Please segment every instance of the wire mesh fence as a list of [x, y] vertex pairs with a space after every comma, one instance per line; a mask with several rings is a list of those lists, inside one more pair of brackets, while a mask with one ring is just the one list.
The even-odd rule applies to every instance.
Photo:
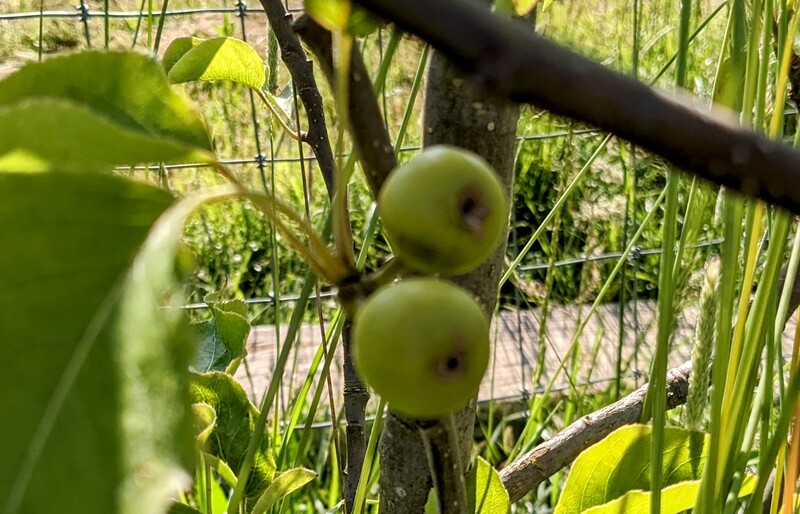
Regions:
[[[496, 318], [494, 329], [496, 343], [492, 369], [481, 392], [481, 400], [501, 400], [524, 399], [544, 391], [614, 384], [625, 378], [639, 383], [649, 363], [647, 340], [653, 328], [654, 310], [652, 302], [638, 300], [635, 294], [590, 313], [587, 305], [530, 307], [516, 289], [515, 293]], [[42, 57], [47, 22], [58, 21], [70, 23], [79, 29], [82, 39], [78, 47], [143, 47], [155, 52], [162, 51], [172, 36], [181, 35], [198, 17], [217, 17], [215, 24], [225, 24], [227, 32], [262, 49], [267, 47], [268, 30], [263, 10], [241, 0], [232, 4], [177, 7], [153, 11], [151, 2], [142, 1], [137, 9], [110, 10], [110, 2], [84, 2], [78, 5], [55, 5], [41, 0], [36, 10], [24, 2], [17, 4], [29, 9], [16, 9], [11, 2], [0, 8], [0, 32], [20, 23], [38, 21], [37, 34], [29, 34], [34, 51], [18, 59], [6, 56], [0, 63], [0, 76], [7, 74], [27, 58]], [[309, 152], [276, 143], [277, 137], [262, 120], [263, 116], [251, 93], [241, 113], [246, 113], [246, 119], [241, 121], [248, 143], [242, 146], [253, 151], [224, 156], [220, 161], [227, 165], [241, 168], [241, 173], [259, 172], [266, 187], [266, 171], [277, 166], [313, 166], [314, 156]], [[517, 268], [516, 275], [523, 276], [555, 269], [626, 260], [630, 273], [618, 279], [624, 292], [624, 280], [637, 281], [637, 265], [646, 257], [660, 255], [661, 248], [634, 246], [631, 252], [590, 250], [577, 255], [563, 255], [538, 261], [528, 260]], [[279, 327], [256, 327], [250, 339], [249, 376], [238, 377], [254, 392], [264, 391], [276, 355], [275, 348], [281, 343]], [[292, 386], [295, 376], [303, 377], [323, 338], [318, 323], [310, 323], [301, 330], [295, 363], [287, 380], [284, 405], [297, 389]], [[605, 135], [591, 128], [572, 127], [541, 132], [519, 133], [519, 146], [555, 140], [590, 139]], [[276, 289], [271, 295], [247, 298], [245, 303], [265, 306], [292, 303], [300, 297]], [[197, 163], [178, 163], [166, 165], [137, 166], [128, 171], [139, 173], [162, 172], [174, 173], [205, 167]], [[564, 372], [561, 382], [547, 384], [555, 378], [545, 370], [560, 370], [566, 359], [586, 360], [577, 373]], [[397, 91], [381, 91], [387, 126], [393, 127], [397, 120], [391, 119], [386, 95], [403, 95], [405, 90], [399, 86]], [[688, 311], [675, 338], [688, 338], [694, 314]], [[131, 22], [124, 37], [114, 34], [113, 22]], [[720, 239], [710, 239], [694, 246], [698, 249], [711, 249], [721, 243]], [[638, 228], [634, 214], [621, 230], [631, 234]], [[400, 153], [412, 153], [419, 150], [419, 144], [404, 144]], [[334, 292], [319, 293], [318, 300], [332, 304]], [[382, 52], [384, 35], [379, 30], [374, 49]], [[298, 14], [302, 8], [295, 2], [285, 5], [290, 13]], [[201, 301], [186, 305], [186, 309], [201, 310], [207, 306]], [[518, 251], [526, 243], [515, 238], [509, 252]], [[170, 20], [189, 20], [175, 30], [171, 30]], [[686, 357], [685, 347], [674, 355], [678, 359]], [[233, 143], [227, 150], [242, 150]]]

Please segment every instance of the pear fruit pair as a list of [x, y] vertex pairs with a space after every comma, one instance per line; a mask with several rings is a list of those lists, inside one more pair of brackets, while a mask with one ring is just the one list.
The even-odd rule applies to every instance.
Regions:
[[[441, 418], [463, 407], [477, 392], [489, 359], [489, 323], [481, 308], [467, 291], [451, 283], [428, 277], [416, 277], [383, 287], [368, 297], [355, 313], [353, 338], [353, 358], [361, 377], [398, 412], [420, 419]], [[506, 198], [498, 178], [485, 161], [473, 153], [451, 146], [434, 146], [419, 154], [392, 172], [383, 187], [378, 202], [379, 213], [397, 259], [411, 270], [426, 274], [455, 275], [469, 272], [491, 256], [505, 234], [508, 211]]]

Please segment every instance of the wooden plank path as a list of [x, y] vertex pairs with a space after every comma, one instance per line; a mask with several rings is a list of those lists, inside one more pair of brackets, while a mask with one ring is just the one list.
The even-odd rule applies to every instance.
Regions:
[[[540, 389], [552, 379], [555, 391], [569, 387], [569, 380], [559, 364], [568, 352], [577, 330], [586, 317], [590, 306], [551, 306], [544, 329], [544, 341], [540, 342], [541, 310], [501, 311], [492, 324], [493, 355], [479, 394], [479, 399], [516, 399]], [[616, 304], [602, 305], [586, 322], [582, 334], [577, 339], [574, 372], [572, 364], [565, 366], [573, 376], [573, 382], [582, 387], [606, 388], [615, 378], [620, 328], [620, 306]], [[625, 305], [621, 354], [623, 363], [622, 374], [628, 384], [637, 386], [646, 382], [656, 337], [656, 304], [651, 300]], [[274, 326], [258, 326], [253, 328], [248, 341], [247, 373], [242, 365], [235, 376], [257, 402], [268, 386], [276, 363], [276, 330]], [[298, 334], [298, 339], [285, 372], [280, 396], [282, 405], [288, 405], [300, 390], [322, 341], [319, 324], [304, 324]], [[670, 357], [670, 366], [676, 366], [689, 359], [697, 311], [695, 306], [684, 310], [679, 317]], [[337, 348], [330, 374], [336, 404], [341, 405], [342, 376], [341, 369], [341, 348]], [[783, 337], [784, 355], [790, 355], [796, 318], [792, 318]], [[537, 358], [543, 348], [544, 354], [539, 385], [532, 382], [537, 366]], [[319, 376], [318, 370], [309, 398], [313, 395]], [[283, 326], [280, 333], [283, 338], [287, 330]], [[323, 401], [327, 403], [327, 390], [323, 395]]]

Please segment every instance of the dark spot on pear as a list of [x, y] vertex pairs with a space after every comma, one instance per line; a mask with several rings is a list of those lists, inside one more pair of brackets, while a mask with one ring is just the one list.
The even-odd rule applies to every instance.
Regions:
[[465, 374], [466, 370], [466, 352], [462, 351], [458, 351], [436, 362], [436, 372], [437, 376], [444, 380], [456, 380]]
[[479, 240], [483, 238], [485, 222], [491, 213], [491, 210], [487, 203], [485, 196], [480, 190], [474, 187], [470, 187], [463, 189], [460, 195], [458, 205], [460, 222], [475, 238]]

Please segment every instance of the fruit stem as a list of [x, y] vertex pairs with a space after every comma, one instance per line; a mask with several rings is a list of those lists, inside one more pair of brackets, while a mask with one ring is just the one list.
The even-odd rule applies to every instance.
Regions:
[[395, 257], [390, 257], [381, 267], [374, 272], [364, 276], [362, 279], [362, 287], [368, 295], [369, 294], [380, 287], [390, 283], [399, 276], [409, 270]]
[[453, 414], [445, 418], [428, 422], [419, 421], [419, 431], [425, 450], [437, 499], [439, 514], [467, 514], [467, 501], [464, 471], [458, 446], [458, 441]]
[[[326, 244], [313, 228], [293, 207], [266, 193], [257, 193], [249, 191], [223, 163], [216, 161], [211, 164], [214, 169], [234, 185], [240, 197], [251, 201], [270, 221], [278, 232], [284, 236], [292, 248], [300, 254], [315, 274], [334, 284], [338, 284], [345, 280], [352, 275], [351, 271], [338, 259], [331, 253]], [[308, 244], [303, 243], [295, 231], [281, 218], [279, 214], [291, 221], [308, 240]]]

